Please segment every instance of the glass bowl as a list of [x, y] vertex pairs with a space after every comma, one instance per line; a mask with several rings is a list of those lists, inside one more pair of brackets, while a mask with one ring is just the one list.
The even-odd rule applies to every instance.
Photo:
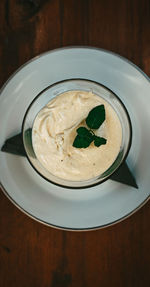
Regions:
[[[72, 188], [85, 188], [90, 187], [103, 182], [109, 178], [120, 166], [126, 158], [129, 151], [131, 145], [132, 131], [131, 123], [129, 115], [126, 108], [120, 99], [109, 89], [103, 85], [96, 82], [90, 80], [80, 79], [71, 79], [58, 82], [48, 87], [38, 94], [31, 103], [28, 108], [25, 114], [22, 126], [22, 132], [23, 142], [27, 157], [30, 163], [37, 173], [45, 179], [50, 182], [63, 187]], [[102, 98], [110, 104], [117, 114], [119, 118], [122, 128], [122, 141], [119, 152], [115, 160], [109, 168], [103, 173], [93, 178], [87, 179], [89, 180], [72, 181], [60, 178], [51, 173], [45, 168], [43, 166], [37, 158], [33, 148], [32, 141], [32, 130], [34, 121], [37, 115], [42, 108], [51, 100], [60, 94], [72, 90], [76, 90], [91, 91]]]

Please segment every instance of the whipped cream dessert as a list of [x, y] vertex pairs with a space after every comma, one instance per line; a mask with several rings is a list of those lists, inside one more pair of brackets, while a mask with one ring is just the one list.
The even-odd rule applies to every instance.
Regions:
[[[113, 163], [119, 153], [122, 140], [122, 129], [120, 121], [115, 111], [110, 104], [100, 97], [91, 92], [83, 91], [69, 91], [55, 97], [39, 112], [35, 119], [32, 134], [32, 140], [34, 151], [38, 159], [45, 169], [56, 176], [68, 180], [76, 181], [85, 180], [98, 176], [107, 170]], [[105, 110], [106, 118], [100, 128], [94, 131], [96, 135], [107, 139], [107, 144], [96, 147], [92, 141], [90, 146], [86, 148], [79, 148], [73, 147], [73, 143], [76, 136], [76, 130], [81, 126], [86, 126], [85, 120], [92, 109], [100, 104], [104, 104]]]

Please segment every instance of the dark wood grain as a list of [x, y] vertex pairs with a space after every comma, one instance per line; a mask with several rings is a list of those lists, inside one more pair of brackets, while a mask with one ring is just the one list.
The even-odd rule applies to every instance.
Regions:
[[[136, 213], [124, 221], [109, 228], [96, 231], [75, 233], [57, 230], [50, 228], [32, 220], [17, 209], [1, 192], [0, 197], [0, 286], [5, 287], [76, 287], [106, 287], [110, 286], [133, 287], [150, 286], [150, 201]], [[69, 45], [89, 45], [104, 48], [119, 53], [135, 63], [150, 76], [150, 0], [144, 0], [117, 0], [112, 1], [104, 0], [51, 0], [47, 1], [37, 0], [0, 0], [0, 86], [4, 83], [13, 71], [25, 62], [38, 54], [47, 50]]]

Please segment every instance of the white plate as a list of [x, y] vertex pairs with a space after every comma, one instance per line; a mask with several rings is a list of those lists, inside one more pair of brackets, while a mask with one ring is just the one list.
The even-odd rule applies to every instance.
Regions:
[[46, 181], [37, 174], [30, 165], [26, 158], [5, 153], [0, 152], [0, 179], [3, 190], [12, 202], [28, 215], [37, 220], [48, 225], [64, 229], [79, 230], [84, 230], [95, 229], [110, 225], [119, 221], [129, 216], [145, 203], [148, 199], [150, 195], [150, 154], [149, 150], [150, 144], [150, 135], [149, 131], [150, 115], [150, 84], [149, 79], [142, 71], [129, 61], [117, 55], [110, 52], [94, 48], [74, 47], [76, 48], [65, 48], [52, 51], [43, 54], [29, 62], [19, 69], [7, 82], [2, 89], [0, 99], [0, 148], [5, 140], [21, 131], [22, 122], [26, 109], [37, 94], [49, 85], [61, 80], [73, 78], [82, 78], [96, 81], [106, 86], [116, 93], [125, 104], [130, 115], [133, 129], [133, 139], [131, 149], [128, 156], [127, 162], [135, 177], [139, 188], [138, 190], [123, 184], [109, 180], [100, 185], [91, 188], [80, 190], [72, 190], [58, 187]]

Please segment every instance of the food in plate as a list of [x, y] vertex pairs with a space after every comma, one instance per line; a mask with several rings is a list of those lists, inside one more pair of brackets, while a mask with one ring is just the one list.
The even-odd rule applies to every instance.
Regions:
[[[49, 101], [47, 105], [42, 108], [37, 115], [34, 121], [32, 133], [32, 143], [36, 156], [44, 168], [57, 177], [67, 180], [76, 181], [86, 180], [100, 175], [106, 171], [112, 164], [115, 160], [120, 150], [122, 139], [122, 127], [118, 115], [111, 105], [105, 100], [91, 91], [75, 90], [70, 90], [55, 97]], [[94, 109], [98, 110], [97, 106], [105, 115], [105, 117], [98, 128], [91, 128], [88, 119], [90, 114]], [[87, 130], [93, 137], [89, 144], [79, 146], [75, 144], [75, 140], [79, 135], [78, 139], [82, 138], [82, 133]], [[98, 138], [103, 139], [100, 145]]]

